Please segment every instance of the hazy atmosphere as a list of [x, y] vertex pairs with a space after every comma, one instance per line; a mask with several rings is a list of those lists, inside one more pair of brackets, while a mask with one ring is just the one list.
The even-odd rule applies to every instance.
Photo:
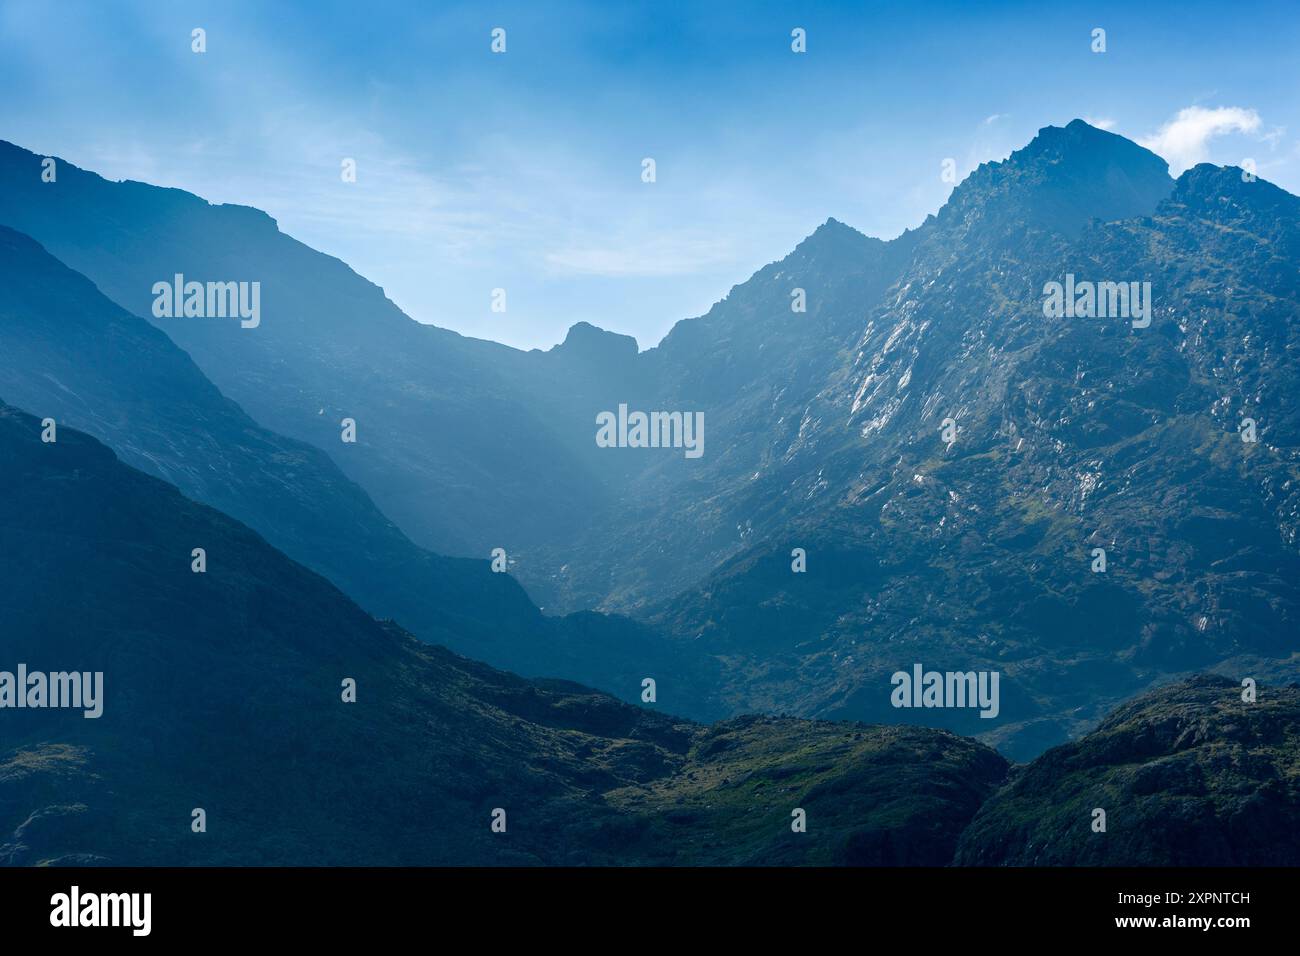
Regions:
[[[352, 265], [416, 320], [524, 348], [550, 348], [579, 320], [628, 334], [649, 349], [680, 319], [699, 314], [832, 215], [872, 237], [891, 238], [936, 211], [954, 186], [940, 176], [949, 157], [960, 180], [982, 161], [1003, 159], [1043, 126], [1081, 118], [1148, 145], [1180, 171], [1199, 160], [1237, 164], [1254, 157], [1261, 175], [1293, 192], [1300, 190], [1300, 34], [1291, 4], [1263, 2], [1229, 15], [1215, 3], [1179, 3], [1176, 15], [1142, 4], [800, 3], [678, 4], [321, 2], [305, 6], [251, 2], [0, 3], [0, 79], [8, 93], [2, 113], [6, 138], [115, 178], [142, 180], [268, 211], [289, 234]], [[199, 58], [174, 37], [205, 27], [209, 50]], [[1091, 53], [1088, 37], [1095, 26], [1107, 30], [1106, 55]], [[806, 29], [807, 54], [790, 56], [791, 29]], [[491, 32], [506, 29], [507, 55], [491, 55]], [[356, 183], [339, 179], [344, 158], [356, 159]], [[656, 182], [642, 183], [642, 159], [656, 160]], [[492, 290], [506, 289], [506, 312], [492, 312]]]

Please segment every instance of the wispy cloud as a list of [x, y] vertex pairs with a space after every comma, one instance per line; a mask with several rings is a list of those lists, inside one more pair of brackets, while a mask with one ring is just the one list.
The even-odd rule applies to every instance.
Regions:
[[[284, 32], [302, 26], [277, 6], [242, 0], [202, 5], [133, 0], [110, 4], [0, 0], [0, 84], [8, 91], [0, 136], [105, 174], [187, 189], [209, 200], [263, 207], [285, 232], [344, 261], [380, 285], [413, 317], [514, 344], [550, 346], [579, 318], [610, 324], [653, 343], [679, 318], [698, 314], [764, 263], [778, 260], [829, 215], [886, 238], [938, 210], [951, 189], [942, 164], [951, 156], [961, 179], [982, 162], [1003, 159], [1045, 125], [1093, 109], [1093, 125], [1140, 135], [1180, 167], [1206, 157], [1233, 163], [1251, 157], [1262, 175], [1300, 193], [1300, 153], [1284, 127], [1300, 130], [1300, 106], [1285, 85], [1255, 83], [1261, 66], [1289, 62], [1289, 11], [1252, 10], [1256, 45], [1222, 43], [1220, 11], [1208, 7], [1179, 18], [1179, 42], [1149, 50], [1152, 76], [1179, 75], [1183, 113], [1151, 101], [1124, 70], [1098, 70], [1083, 95], [1072, 78], [1033, 52], [1044, 31], [1076, 31], [1072, 15], [990, 10], [1008, 69], [989, 72], [983, 45], [967, 42], [965, 18], [935, 18], [916, 5], [896, 5], [884, 16], [848, 11], [834, 19], [841, 38], [804, 58], [786, 52], [787, 14], [714, 3], [666, 20], [654, 0], [571, 0], [574, 17], [548, 17], [521, 0], [495, 5], [510, 27], [510, 54], [489, 52], [481, 9], [463, 0], [421, 5], [382, 0], [359, 6], [335, 1], [293, 45]], [[886, 61], [859, 54], [884, 29], [895, 35], [932, 35], [934, 44], [905, 45]], [[896, 90], [869, 110], [862, 107], [863, 86]], [[209, 52], [191, 53], [190, 29], [208, 28]], [[647, 155], [658, 160], [658, 182], [642, 183], [640, 162]], [[509, 312], [491, 311], [490, 292], [509, 288]], [[356, 159], [357, 181], [341, 180], [343, 159]], [[947, 91], [942, 116], [931, 110], [936, 88]]]
[[1153, 151], [1169, 161], [1172, 172], [1176, 175], [1207, 158], [1209, 141], [1215, 137], [1236, 133], [1256, 133], [1262, 125], [1258, 113], [1253, 109], [1237, 107], [1221, 107], [1209, 109], [1197, 105], [1179, 111], [1176, 117], [1166, 123], [1154, 134], [1139, 140], [1140, 144]]
[[553, 270], [562, 273], [618, 277], [641, 276], [668, 276], [690, 274], [715, 268], [721, 264], [729, 264], [735, 259], [735, 251], [728, 240], [713, 237], [693, 238], [672, 236], [611, 246], [603, 244], [571, 246], [553, 251], [546, 256], [546, 262]]

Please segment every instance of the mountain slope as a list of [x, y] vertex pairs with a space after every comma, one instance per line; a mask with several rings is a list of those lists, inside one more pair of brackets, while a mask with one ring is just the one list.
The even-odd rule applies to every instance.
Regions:
[[[31, 864], [478, 864], [799, 861], [855, 861], [845, 850], [890, 840], [928, 858], [954, 848], [958, 830], [1005, 774], [1005, 762], [984, 747], [931, 731], [899, 738], [893, 730], [791, 720], [744, 722], [708, 730], [565, 682], [523, 680], [416, 641], [394, 624], [373, 621], [324, 579], [289, 560], [244, 526], [119, 462], [105, 446], [69, 427], [45, 445], [38, 419], [0, 404], [0, 670], [103, 672], [102, 715], [92, 720], [72, 709], [0, 709], [0, 863]], [[674, 777], [682, 788], [724, 796], [748, 824], [744, 843], [727, 843], [733, 819], [673, 816], [661, 796]], [[909, 773], [881, 784], [882, 813], [828, 796], [884, 759], [882, 750], [910, 763]], [[811, 808], [808, 832], [792, 845], [790, 810], [804, 802]], [[209, 550], [208, 572], [191, 573], [188, 554], [196, 544]], [[506, 833], [489, 829], [495, 807], [506, 810]], [[206, 832], [191, 829], [193, 810], [206, 811]], [[730, 777], [701, 782], [722, 760]], [[758, 778], [781, 782], [771, 793], [755, 793]], [[355, 679], [355, 702], [343, 702], [341, 688]]]
[[[792, 253], [736, 288], [705, 317], [680, 323], [659, 348], [637, 354], [628, 339], [584, 325], [553, 351], [524, 353], [479, 343], [439, 353], [450, 365], [445, 396], [400, 387], [392, 406], [418, 418], [423, 401], [458, 403], [464, 374], [529, 408], [529, 426], [583, 481], [546, 485], [557, 502], [546, 528], [513, 510], [520, 499], [504, 494], [496, 519], [512, 524], [514, 569], [547, 608], [633, 608], [652, 629], [676, 634], [690, 693], [710, 715], [760, 710], [873, 721], [922, 721], [977, 735], [1020, 760], [1088, 730], [1115, 704], [1161, 681], [1197, 670], [1243, 670], [1285, 682], [1297, 672], [1287, 641], [1297, 624], [1296, 457], [1297, 200], [1263, 181], [1243, 182], [1239, 171], [1197, 167], [1174, 182], [1160, 159], [1136, 144], [1076, 121], [973, 173], [923, 226], [885, 244], [830, 220]], [[110, 237], [122, 224], [105, 210], [142, 222], [124, 199], [135, 190], [79, 176], [84, 211], [23, 181], [0, 202], [75, 247], [83, 219], [104, 251], [83, 254], [127, 295], [160, 264], [158, 248]], [[996, 721], [943, 709], [900, 712], [889, 704], [889, 675], [917, 663], [945, 670], [995, 670], [1003, 675], [1003, 707]], [[624, 401], [634, 408], [704, 412], [707, 453], [697, 460], [670, 449], [603, 449], [593, 442], [595, 415]], [[1045, 285], [1068, 280], [1152, 283], [1150, 324], [1136, 328], [1129, 317], [1074, 318], [1044, 314]], [[416, 481], [431, 500], [456, 489], [391, 450], [382, 472], [360, 480]], [[284, 341], [276, 360], [319, 370], [319, 350], [309, 336]], [[316, 331], [342, 350], [356, 328], [331, 311]], [[174, 206], [241, 230], [259, 228], [188, 198]], [[513, 463], [528, 471], [538, 447], [511, 447]], [[477, 453], [451, 435], [464, 475]], [[181, 323], [200, 348], [221, 354], [221, 345]], [[791, 572], [793, 549], [807, 551], [808, 573]], [[1261, 440], [1242, 443], [1238, 430], [1249, 417]], [[229, 261], [208, 242], [196, 261]], [[795, 291], [805, 292], [808, 312], [791, 311]], [[1097, 549], [1106, 550], [1107, 570], [1093, 572]], [[414, 382], [401, 363], [393, 382]]]
[[[984, 164], [963, 183], [936, 217], [890, 242], [869, 238], [832, 218], [781, 260], [763, 268], [700, 318], [682, 321], [625, 376], [624, 397], [635, 407], [703, 410], [710, 451], [697, 463], [670, 454], [603, 452], [629, 464], [604, 520], [592, 521], [579, 546], [543, 558], [544, 565], [567, 565], [547, 603], [633, 609], [682, 591], [798, 515], [822, 513], [834, 505], [835, 478], [821, 467], [837, 454], [878, 463], [885, 453], [871, 442], [844, 442], [849, 433], [842, 416], [862, 416], [871, 405], [860, 381], [852, 414], [826, 400], [828, 388], [839, 390], [846, 369], [867, 361], [878, 362], [882, 349], [905, 358], [914, 344], [907, 331], [891, 339], [899, 312], [912, 298], [932, 301], [959, 282], [977, 278], [991, 289], [1015, 277], [1019, 251], [1079, 234], [1093, 218], [1108, 221], [1150, 214], [1174, 187], [1163, 160], [1122, 138], [1076, 121], [1061, 129], [1050, 127], [1004, 163]], [[928, 326], [932, 348], [953, 346], [954, 320]], [[599, 404], [555, 417], [589, 424]], [[877, 367], [872, 387], [878, 391], [886, 379]], [[877, 414], [890, 415], [894, 394]], [[891, 290], [903, 290], [902, 299], [886, 299]], [[626, 531], [614, 516], [629, 516]], [[794, 311], [800, 296], [806, 311]]]
[[[211, 381], [266, 428], [324, 449], [414, 541], [441, 554], [480, 557], [496, 546], [515, 552], [523, 541], [560, 537], [580, 522], [603, 491], [551, 436], [551, 427], [514, 388], [507, 367], [513, 350], [411, 321], [373, 285], [340, 262], [285, 236], [266, 213], [247, 207], [211, 204], [189, 193], [132, 182], [113, 183], [59, 159], [55, 183], [41, 182], [39, 156], [0, 140], [0, 223], [31, 236], [130, 313], [153, 319], [154, 285], [182, 274], [188, 282], [260, 282], [261, 318], [256, 328], [242, 328], [235, 320], [193, 317], [152, 320], [192, 357]], [[339, 422], [347, 416], [357, 422], [357, 444], [339, 443]]]
[[[808, 424], [784, 453], [785, 471], [753, 477], [776, 506], [753, 531], [754, 544], [687, 596], [661, 603], [652, 619], [729, 662], [724, 696], [733, 708], [792, 707], [799, 713], [872, 720], [918, 719], [978, 734], [1023, 760], [1086, 729], [1116, 703], [1164, 677], [1204, 668], [1247, 666], [1284, 680], [1297, 674], [1289, 656], [1297, 606], [1294, 397], [1300, 386], [1293, 342], [1298, 322], [1296, 240], [1300, 201], [1261, 181], [1245, 183], [1237, 170], [1192, 169], [1146, 214], [1104, 223], [1067, 210], [1053, 219], [1006, 211], [1006, 181], [1038, 183], [1062, 172], [1061, 151], [1034, 145], [964, 182], [942, 214], [917, 232], [914, 259], [867, 319], [861, 341], [799, 417]], [[1002, 671], [1003, 715], [982, 728], [966, 714], [939, 711], [900, 713], [889, 706], [889, 674], [918, 662], [941, 669]], [[1138, 330], [1128, 319], [1048, 319], [1043, 314], [1043, 286], [1071, 272], [1081, 279], [1153, 282], [1152, 325]], [[1101, 188], [1114, 180], [1115, 137], [1073, 126], [1071, 137], [1044, 131], [1050, 142], [1066, 140]], [[1151, 181], [1152, 155], [1122, 140], [1136, 181]], [[1242, 443], [1237, 427], [1246, 416], [1261, 422], [1260, 442]], [[808, 574], [790, 573], [791, 548], [808, 550]], [[1107, 571], [1093, 573], [1094, 548], [1107, 549]], [[945, 418], [958, 430], [952, 443], [940, 433]], [[1093, 138], [1108, 160], [1096, 171]]]
[[[0, 141], [0, 222], [31, 236], [133, 314], [150, 316], [154, 283], [182, 274], [189, 281], [261, 281], [263, 321], [252, 330], [225, 319], [155, 319], [217, 386], [267, 428], [323, 448], [415, 542], [443, 553], [478, 556], [503, 546], [516, 562], [513, 571], [548, 610], [631, 607], [695, 581], [737, 548], [737, 528], [706, 513], [693, 516], [707, 536], [705, 547], [654, 547], [650, 536], [625, 531], [643, 501], [699, 495], [734, 469], [715, 469], [711, 459], [730, 445], [745, 468], [768, 454], [748, 418], [799, 377], [801, 393], [813, 388], [829, 361], [821, 337], [851, 335], [854, 298], [875, 295], [907, 243], [873, 241], [838, 223], [828, 223], [781, 266], [768, 267], [782, 307], [769, 322], [709, 320], [682, 324], [674, 334], [668, 360], [636, 354], [630, 339], [578, 326], [567, 343], [548, 352], [525, 353], [411, 322], [374, 287], [339, 263], [281, 234], [267, 215], [241, 206], [213, 206], [187, 193], [132, 182], [112, 183], [59, 159], [56, 183], [41, 183], [39, 156]], [[597, 448], [593, 439], [596, 412], [641, 403], [707, 409], [713, 451], [702, 463]], [[787, 279], [815, 273], [829, 277], [802, 315], [791, 314]], [[767, 370], [741, 392], [739, 411], [717, 406], [736, 384], [753, 378], [753, 359]], [[358, 421], [357, 445], [340, 446], [337, 423], [345, 416]], [[642, 512], [658, 535], [674, 527], [658, 504]], [[762, 311], [753, 299], [738, 303], [745, 317]], [[882, 259], [858, 264], [858, 253]], [[830, 274], [843, 263], [844, 279]]]
[[[678, 323], [659, 346], [640, 354], [630, 368], [596, 396], [568, 390], [568, 406], [556, 409], [554, 419], [572, 429], [588, 460], [607, 466], [610, 501], [574, 542], [560, 541], [537, 548], [541, 567], [565, 569], [547, 580], [527, 579], [531, 592], [547, 594], [548, 605], [636, 609], [682, 591], [751, 544], [755, 532], [787, 507], [773, 483], [791, 474], [786, 450], [806, 433], [809, 424], [800, 411], [816, 396], [860, 330], [860, 309], [880, 296], [910, 252], [910, 235], [886, 245], [831, 219], [782, 260], [763, 268], [702, 317]], [[620, 402], [632, 409], [701, 412], [705, 421], [705, 454], [691, 461], [675, 450], [598, 449], [592, 424], [598, 411], [617, 408]], [[804, 290], [806, 311], [792, 311], [794, 291]], [[534, 356], [534, 375], [553, 357]], [[525, 377], [536, 391], [544, 392], [545, 384]]]
[[[160, 331], [107, 300], [87, 279], [63, 266], [30, 238], [0, 226], [0, 394], [63, 425], [85, 430], [111, 445], [127, 463], [179, 486], [186, 494], [250, 524], [290, 556], [326, 576], [376, 616], [398, 618], [418, 636], [524, 674], [576, 678], [634, 699], [645, 672], [666, 670], [664, 645], [638, 625], [594, 615], [567, 620], [544, 618], [510, 575], [491, 572], [488, 561], [441, 557], [415, 547], [320, 450], [261, 428], [204, 377], [195, 364]], [[702, 713], [695, 696], [674, 695], [681, 712]]]
[[[1260, 687], [1256, 702], [1243, 703], [1241, 683], [1224, 678], [1202, 677], [1158, 690], [1117, 710], [1082, 740], [1053, 749], [1014, 773], [1012, 780], [985, 804], [962, 837], [956, 858], [957, 865], [1072, 866], [1293, 866], [1300, 862], [1300, 687]], [[1105, 810], [1105, 832], [1094, 830], [1094, 810]]]

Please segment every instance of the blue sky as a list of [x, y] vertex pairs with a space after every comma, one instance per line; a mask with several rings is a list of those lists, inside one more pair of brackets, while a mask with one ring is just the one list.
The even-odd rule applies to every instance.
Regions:
[[[1001, 3], [615, 3], [217, 2], [47, 2], [0, 0], [0, 137], [116, 178], [138, 179], [266, 209], [287, 233], [348, 262], [418, 320], [522, 347], [549, 347], [580, 319], [632, 335], [649, 348], [678, 320], [699, 314], [767, 262], [781, 257], [830, 215], [884, 239], [937, 211], [952, 187], [939, 175], [944, 157], [955, 159], [959, 176], [1028, 142], [1040, 127], [1082, 117], [1149, 145], [1173, 164], [1256, 161], [1261, 176], [1300, 194], [1300, 7], [1292, 3], [1061, 4]], [[357, 161], [357, 183], [343, 183], [339, 165], [347, 156]], [[492, 28], [506, 29], [506, 54], [490, 52]], [[793, 28], [807, 30], [807, 54], [790, 51]], [[207, 53], [190, 52], [194, 27], [207, 30]], [[1094, 27], [1106, 29], [1107, 52], [1090, 51]], [[494, 288], [506, 289], [506, 313], [490, 310]], [[657, 182], [640, 180], [645, 157], [656, 160]]]

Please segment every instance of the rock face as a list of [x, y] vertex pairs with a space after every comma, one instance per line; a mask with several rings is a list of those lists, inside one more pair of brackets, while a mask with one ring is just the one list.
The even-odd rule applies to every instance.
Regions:
[[[1297, 677], [1297, 493], [1300, 297], [1300, 201], [1262, 181], [1244, 182], [1239, 170], [1199, 167], [1161, 185], [1159, 161], [1134, 144], [1072, 124], [971, 175], [937, 217], [906, 238], [909, 256], [881, 296], [861, 302], [864, 330], [811, 399], [780, 411], [780, 422], [797, 422], [762, 455], [755, 452], [719, 493], [684, 498], [719, 525], [741, 529], [718, 569], [697, 587], [651, 608], [652, 620], [729, 662], [722, 694], [731, 708], [790, 708], [799, 713], [877, 721], [901, 719], [888, 702], [889, 673], [917, 662], [945, 669], [1002, 671], [1003, 713], [991, 728], [960, 714], [914, 712], [904, 715], [977, 734], [1020, 761], [1087, 730], [1117, 703], [1161, 680], [1205, 668], [1288, 681]], [[1044, 286], [1072, 275], [1093, 281], [1151, 281], [1154, 309], [1150, 327], [1136, 328], [1130, 318], [1050, 318], [1044, 314]], [[1113, 190], [1126, 205], [1104, 207], [1127, 218], [1103, 222], [1051, 197]], [[822, 287], [822, 278], [801, 270], [769, 285], [768, 310], [777, 315], [785, 286]], [[790, 550], [807, 550], [808, 573], [791, 574]], [[1244, 420], [1256, 422], [1258, 442], [1242, 441]], [[1105, 572], [1094, 571], [1098, 548], [1107, 552]]]
[[[1076, 866], [1263, 866], [1300, 864], [1300, 686], [1260, 687], [1256, 703], [1242, 702], [1242, 688], [1236, 681], [1206, 676], [1163, 688], [1118, 709], [1082, 740], [1052, 749], [1013, 774], [1010, 782], [984, 805], [962, 837], [955, 859], [959, 865]], [[1093, 832], [1095, 809], [1105, 810], [1106, 832]]]

